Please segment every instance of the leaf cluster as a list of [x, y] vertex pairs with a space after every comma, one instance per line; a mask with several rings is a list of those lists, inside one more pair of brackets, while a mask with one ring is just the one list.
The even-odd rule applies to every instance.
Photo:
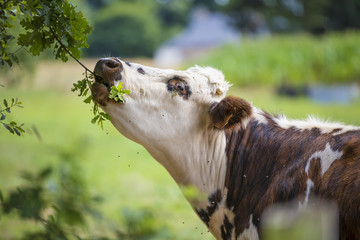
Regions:
[[[8, 41], [17, 39], [17, 44], [21, 47], [26, 47], [32, 55], [37, 56], [43, 51], [48, 48], [52, 48], [56, 59], [60, 59], [65, 62], [68, 60], [68, 53], [77, 59], [80, 58], [80, 49], [87, 47], [87, 35], [92, 31], [86, 19], [81, 11], [77, 11], [75, 6], [67, 0], [6, 0], [1, 4], [0, 13], [0, 62], [3, 66], [6, 64], [11, 67], [14, 62], [19, 63], [16, 53], [8, 53]], [[13, 21], [18, 21], [25, 32], [16, 36], [12, 35], [8, 30], [14, 27]]]
[[[18, 50], [14, 52], [10, 52], [10, 41], [17, 41], [17, 45], [21, 48], [26, 48], [31, 55], [36, 56], [46, 49], [51, 48], [54, 52], [55, 59], [60, 59], [65, 63], [68, 59], [69, 55], [76, 60], [80, 58], [80, 49], [88, 47], [87, 40], [87, 36], [90, 32], [91, 28], [88, 23], [82, 12], [77, 10], [75, 6], [67, 0], [4, 0], [0, 2], [0, 64], [3, 66], [13, 67], [13, 62], [20, 64], [17, 55]], [[19, 106], [18, 101], [11, 101], [17, 103], [8, 107], [6, 98], [4, 100], [5, 109], [0, 109], [0, 120], [3, 126], [10, 132], [14, 134], [21, 135], [24, 131], [20, 125], [13, 121], [5, 124], [6, 112], [9, 113], [12, 106]], [[9, 30], [19, 25], [22, 29], [20, 34], [16, 35]]]
[[130, 94], [130, 90], [124, 89], [123, 90], [123, 86], [122, 82], [119, 82], [118, 86], [112, 86], [110, 89], [110, 91], [109, 98], [114, 99], [116, 102], [125, 103], [124, 95], [128, 95]]
[[9, 101], [5, 99], [3, 99], [3, 106], [0, 105], [0, 122], [4, 128], [10, 132], [10, 133], [15, 134], [19, 136], [20, 136], [26, 131], [22, 128], [23, 126], [23, 124], [19, 125], [14, 121], [7, 122], [5, 121], [7, 117], [11, 112], [12, 108], [15, 107], [23, 108], [22, 103], [16, 98], [17, 99], [12, 98], [11, 101]]
[[[80, 156], [83, 148], [87, 146], [88, 142], [79, 142], [74, 149], [65, 150], [60, 148], [57, 152], [61, 161], [56, 167], [46, 167], [34, 172], [27, 171], [20, 174], [25, 183], [15, 188], [7, 190], [4, 194], [0, 191], [0, 220], [18, 217], [23, 225], [35, 223], [41, 227], [28, 232], [29, 231], [22, 232], [21, 240], [48, 240], [59, 239], [63, 240], [78, 239], [85, 239], [90, 240], [101, 239], [105, 240], [112, 239], [170, 239], [167, 227], [158, 223], [151, 209], [147, 208], [135, 210], [124, 208], [122, 212], [122, 224], [118, 227], [111, 221], [105, 218], [97, 208], [98, 204], [102, 201], [102, 197], [90, 194], [87, 183], [83, 177], [80, 166], [76, 158]], [[95, 226], [101, 225], [101, 229]], [[17, 232], [22, 230], [13, 229]], [[99, 234], [96, 230], [100, 230]]]
[[93, 205], [101, 200], [99, 197], [91, 197], [88, 192], [84, 181], [79, 173], [80, 169], [71, 158], [71, 154], [66, 153], [62, 153], [62, 160], [59, 167], [59, 171], [54, 180], [54, 168], [50, 167], [46, 167], [35, 173], [26, 171], [22, 173], [22, 178], [26, 181], [24, 185], [11, 190], [7, 193], [5, 199], [0, 190], [0, 214], [6, 215], [10, 215], [14, 212], [25, 222], [29, 222], [33, 221], [41, 225], [41, 230], [25, 233], [23, 239], [37, 239], [41, 240], [54, 239], [60, 239], [64, 240], [71, 239], [82, 239], [79, 235], [79, 228], [85, 226], [87, 217], [99, 216]]
[[[84, 103], [91, 104], [92, 102], [91, 86], [94, 80], [94, 75], [86, 70], [85, 69], [84, 75], [84, 79], [80, 80], [73, 84], [73, 88], [70, 90], [73, 92], [78, 92], [78, 96], [80, 96], [85, 97], [84, 102]], [[110, 120], [110, 116], [104, 112], [100, 109], [98, 104], [94, 102], [93, 103], [92, 111], [94, 115], [90, 123], [97, 124], [104, 130], [104, 121], [106, 120]]]

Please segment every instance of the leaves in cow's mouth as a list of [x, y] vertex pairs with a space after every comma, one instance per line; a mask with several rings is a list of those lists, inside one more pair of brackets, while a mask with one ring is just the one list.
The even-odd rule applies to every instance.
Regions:
[[[91, 104], [92, 100], [92, 95], [90, 90], [92, 85], [94, 81], [94, 75], [86, 70], [85, 69], [84, 75], [84, 79], [80, 80], [73, 84], [73, 88], [70, 90], [74, 92], [78, 91], [79, 92], [78, 96], [82, 96], [85, 97], [84, 102], [88, 104]], [[93, 103], [92, 111], [94, 115], [94, 116], [91, 121], [93, 124], [97, 123], [104, 131], [104, 127], [103, 124], [105, 120], [110, 120], [110, 116], [104, 112], [100, 109], [98, 104], [94, 102]]]
[[119, 82], [118, 86], [112, 86], [110, 89], [110, 91], [109, 98], [114, 99], [116, 102], [125, 103], [125, 100], [124, 95], [128, 95], [130, 94], [130, 90], [123, 89], [123, 87], [122, 82]]
[[[84, 75], [84, 79], [80, 80], [73, 84], [71, 91], [75, 92], [79, 92], [78, 96], [82, 96], [85, 97], [84, 102], [90, 105], [92, 101], [93, 102], [92, 113], [93, 111], [94, 116], [91, 121], [94, 124], [98, 124], [103, 130], [104, 128], [103, 122], [107, 120], [110, 120], [110, 116], [101, 110], [98, 104], [94, 102], [92, 100], [91, 87], [95, 80], [94, 75], [85, 70]], [[108, 97], [115, 100], [116, 102], [125, 103], [125, 95], [130, 95], [130, 90], [123, 89], [122, 82], [119, 82], [118, 86], [113, 86], [109, 89], [110, 93]], [[96, 81], [104, 81], [96, 76]]]

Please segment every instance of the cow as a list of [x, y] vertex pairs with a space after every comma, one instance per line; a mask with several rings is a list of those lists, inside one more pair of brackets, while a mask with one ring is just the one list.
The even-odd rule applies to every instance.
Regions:
[[[216, 239], [259, 239], [262, 213], [269, 206], [294, 200], [299, 202], [299, 208], [306, 206], [312, 197], [335, 201], [339, 211], [339, 239], [360, 239], [360, 128], [336, 123], [322, 122], [313, 118], [305, 120], [291, 120], [281, 115], [272, 115], [257, 108], [242, 98], [225, 95], [230, 85], [219, 70], [208, 67], [195, 66], [183, 71], [168, 69], [160, 69], [127, 62], [117, 58], [103, 58], [98, 61], [94, 69], [95, 81], [92, 86], [93, 99], [107, 113], [111, 116], [111, 122], [121, 134], [145, 147], [152, 157], [162, 164], [180, 187], [195, 187], [202, 198], [188, 198], [194, 210]], [[131, 92], [124, 103], [118, 103], [108, 97], [110, 86], [116, 86], [120, 83]]]

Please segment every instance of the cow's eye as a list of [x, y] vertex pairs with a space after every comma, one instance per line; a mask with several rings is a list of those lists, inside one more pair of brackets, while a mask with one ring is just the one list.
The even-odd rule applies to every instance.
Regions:
[[167, 90], [171, 92], [179, 93], [177, 94], [179, 95], [185, 99], [188, 99], [191, 94], [191, 92], [190, 88], [185, 80], [182, 80], [180, 77], [176, 76], [175, 77], [167, 81]]
[[183, 92], [185, 89], [185, 84], [182, 82], [177, 82], [175, 85], [175, 86], [179, 91]]

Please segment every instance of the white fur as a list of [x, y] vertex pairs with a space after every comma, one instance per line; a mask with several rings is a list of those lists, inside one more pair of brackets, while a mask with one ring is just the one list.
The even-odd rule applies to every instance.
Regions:
[[360, 128], [355, 126], [345, 125], [341, 123], [332, 123], [325, 121], [320, 120], [312, 116], [309, 116], [307, 120], [288, 120], [285, 116], [281, 116], [279, 117], [274, 119], [278, 126], [282, 128], [287, 129], [293, 127], [297, 128], [301, 131], [306, 130], [310, 130], [314, 128], [318, 128], [321, 132], [322, 134], [326, 134], [330, 133], [334, 131], [334, 129], [341, 129], [341, 130], [333, 133], [333, 135], [337, 135], [348, 132], [349, 131], [353, 131], [360, 130]]
[[252, 107], [252, 111], [253, 113], [252, 117], [260, 124], [268, 124], [268, 122], [264, 115], [263, 111], [255, 107]]
[[253, 223], [253, 216], [251, 213], [249, 221], [249, 227], [242, 232], [237, 238], [237, 240], [257, 240], [259, 239], [258, 232], [256, 227]]
[[312, 189], [314, 185], [314, 182], [309, 178], [308, 177], [306, 184], [307, 182], [307, 187], [306, 189], [304, 202], [302, 203], [299, 202], [299, 209], [302, 210], [306, 208], [308, 203], [310, 194]]
[[[122, 61], [124, 69], [122, 73], [122, 80], [124, 88], [130, 90], [131, 92], [125, 104], [109, 104], [103, 108], [111, 117], [113, 125], [126, 137], [144, 146], [154, 158], [160, 162], [168, 171], [179, 185], [190, 185], [195, 186], [202, 192], [209, 194], [224, 187], [226, 168], [226, 141], [224, 132], [209, 129], [210, 123], [208, 113], [211, 103], [220, 101], [224, 97], [229, 86], [221, 72], [212, 68], [194, 67], [184, 71], [177, 71], [169, 69], [159, 69], [132, 63], [130, 67]], [[171, 94], [167, 89], [166, 82], [177, 76], [187, 82], [192, 92], [191, 96], [187, 100], [176, 94]], [[142, 68], [146, 74], [140, 74], [137, 68]]]
[[[209, 225], [209, 229], [216, 239], [222, 239], [221, 234], [221, 227], [224, 222], [225, 216], [227, 217], [230, 223], [234, 226], [235, 215], [234, 214], [232, 210], [233, 209], [228, 209], [226, 205], [227, 195], [227, 189], [225, 188], [222, 200], [218, 205], [216, 210], [212, 215], [210, 219]], [[235, 236], [235, 228], [233, 228], [232, 231], [231, 236]]]
[[321, 164], [321, 175], [323, 176], [324, 174], [335, 160], [340, 159], [343, 153], [341, 152], [343, 151], [336, 151], [332, 150], [330, 145], [328, 142], [324, 150], [315, 152], [309, 159], [305, 167], [305, 171], [308, 175], [309, 172], [310, 164], [313, 159], [318, 159], [319, 157]]

